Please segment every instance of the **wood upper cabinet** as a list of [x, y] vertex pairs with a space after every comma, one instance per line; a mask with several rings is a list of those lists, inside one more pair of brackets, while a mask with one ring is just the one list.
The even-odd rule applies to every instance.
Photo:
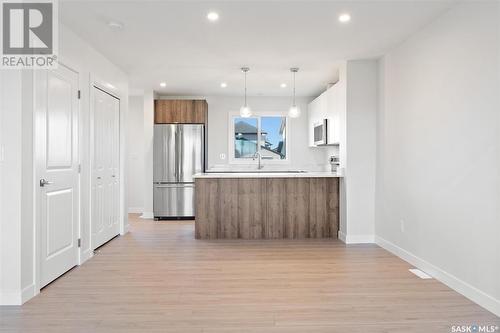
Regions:
[[156, 124], [169, 123], [177, 123], [200, 124], [207, 124], [208, 105], [206, 100], [155, 100], [155, 116], [154, 120]]

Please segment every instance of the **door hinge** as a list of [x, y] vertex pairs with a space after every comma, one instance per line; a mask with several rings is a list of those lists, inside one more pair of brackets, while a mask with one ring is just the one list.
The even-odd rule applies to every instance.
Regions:
[[82, 247], [81, 246], [81, 238], [79, 238], [77, 244], [78, 244], [78, 248]]
[[78, 99], [81, 99], [81, 92], [79, 89], [77, 95], [78, 95]]

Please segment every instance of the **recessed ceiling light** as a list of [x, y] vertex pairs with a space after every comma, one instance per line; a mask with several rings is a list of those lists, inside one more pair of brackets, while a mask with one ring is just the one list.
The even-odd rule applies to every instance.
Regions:
[[287, 86], [287, 84], [285, 83], [281, 83], [280, 86], [282, 88], [286, 88]]
[[207, 19], [210, 21], [214, 22], [218, 20], [219, 18], [219, 14], [216, 12], [212, 11], [207, 14]]
[[350, 14], [346, 13], [339, 15], [338, 20], [342, 23], [346, 23], [350, 21], [351, 19], [351, 18]]
[[109, 27], [116, 30], [119, 30], [123, 29], [123, 24], [117, 21], [110, 21], [107, 23], [108, 27]]
[[227, 83], [226, 82], [222, 82], [220, 85], [221, 88], [226, 88], [227, 87]]
[[161, 82], [160, 85], [160, 87], [166, 87], [166, 83], [165, 82]]

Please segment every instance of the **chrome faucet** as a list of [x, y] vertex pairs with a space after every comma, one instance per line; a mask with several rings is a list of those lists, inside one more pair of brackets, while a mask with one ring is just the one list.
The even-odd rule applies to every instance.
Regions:
[[258, 152], [256, 152], [253, 156], [253, 158], [254, 162], [257, 157], [258, 159], [258, 170], [262, 169], [263, 167], [262, 163], [261, 162], [261, 154]]

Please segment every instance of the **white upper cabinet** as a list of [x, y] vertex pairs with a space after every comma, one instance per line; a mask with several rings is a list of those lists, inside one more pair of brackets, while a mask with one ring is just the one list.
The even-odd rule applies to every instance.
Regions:
[[339, 144], [340, 140], [340, 92], [337, 85], [335, 85], [326, 91], [327, 97], [327, 110], [326, 117], [328, 121], [327, 140], [328, 144]]
[[340, 92], [340, 84], [335, 84], [311, 102], [308, 106], [308, 117], [309, 121], [308, 126], [309, 147], [315, 147], [314, 140], [314, 126], [326, 119], [328, 120], [327, 131], [327, 144], [339, 144], [340, 140], [341, 114], [341, 107], [343, 104], [341, 100], [342, 96]]
[[310, 147], [315, 147], [314, 140], [314, 131], [313, 126], [321, 120], [321, 117], [320, 100], [317, 98], [311, 102], [308, 106], [308, 143]]

